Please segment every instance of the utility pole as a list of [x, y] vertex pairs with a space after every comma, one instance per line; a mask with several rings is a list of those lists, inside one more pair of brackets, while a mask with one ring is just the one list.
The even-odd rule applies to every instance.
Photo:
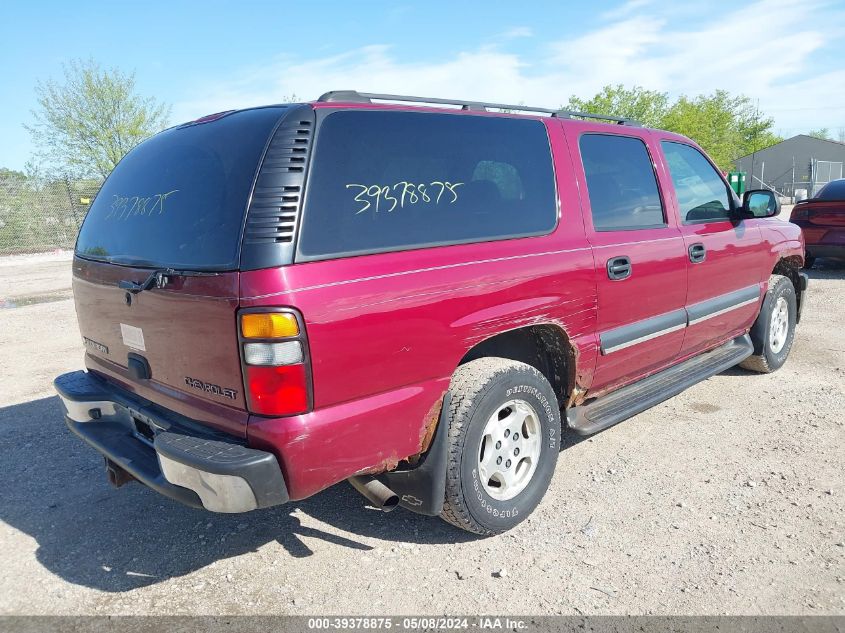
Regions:
[[793, 154], [792, 159], [792, 172], [791, 181], [792, 185], [791, 190], [791, 194], [792, 202], [795, 203], [795, 157]]

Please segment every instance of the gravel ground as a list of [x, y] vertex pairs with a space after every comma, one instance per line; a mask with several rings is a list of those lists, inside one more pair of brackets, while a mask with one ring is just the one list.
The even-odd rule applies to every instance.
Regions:
[[217, 515], [182, 507], [135, 483], [115, 491], [106, 482], [100, 458], [67, 432], [49, 382], [56, 374], [83, 366], [72, 301], [66, 298], [70, 264], [64, 256], [0, 263], [0, 369], [7, 385], [0, 398], [0, 564], [0, 613], [79, 614], [391, 614], [462, 613], [529, 614], [845, 614], [845, 437], [843, 433], [845, 369], [845, 266], [825, 262], [812, 273], [810, 296], [789, 362], [777, 374], [763, 376], [732, 369], [600, 435], [582, 440], [571, 438], [561, 455], [551, 489], [536, 513], [511, 533], [490, 539], [477, 539], [436, 519], [417, 516], [400, 509], [388, 515], [368, 508], [348, 484], [339, 485], [307, 501], [245, 515]]

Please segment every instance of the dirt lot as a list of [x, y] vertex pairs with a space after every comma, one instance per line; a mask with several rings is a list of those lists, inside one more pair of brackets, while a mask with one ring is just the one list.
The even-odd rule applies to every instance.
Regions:
[[845, 614], [845, 334], [845, 266], [823, 262], [812, 274], [810, 296], [789, 363], [775, 375], [761, 376], [733, 369], [591, 439], [571, 440], [561, 455], [551, 489], [535, 515], [512, 532], [492, 539], [476, 539], [437, 520], [399, 510], [389, 515], [373, 510], [345, 483], [304, 502], [246, 515], [216, 515], [179, 506], [136, 484], [114, 491], [106, 482], [100, 458], [67, 431], [49, 383], [55, 374], [82, 366], [82, 350], [68, 293], [70, 261], [60, 256], [0, 261], [0, 366], [6, 387], [0, 396], [0, 563], [0, 613], [82, 614], [405, 613]]

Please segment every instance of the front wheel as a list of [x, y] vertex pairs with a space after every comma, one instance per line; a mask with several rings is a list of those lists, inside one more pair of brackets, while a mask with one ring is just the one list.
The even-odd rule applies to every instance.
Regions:
[[797, 319], [797, 303], [795, 289], [792, 283], [787, 277], [780, 275], [771, 275], [769, 282], [769, 286], [758, 317], [750, 331], [750, 335], [754, 348], [754, 354], [741, 363], [741, 367], [761, 373], [770, 373], [781, 367], [785, 362], [793, 344]]
[[488, 536], [506, 531], [525, 519], [536, 508], [547, 489], [554, 471], [559, 450], [561, 426], [558, 404], [552, 386], [536, 368], [520, 362], [492, 357], [475, 360], [459, 367], [450, 384], [449, 447], [445, 500], [441, 518], [472, 533]]

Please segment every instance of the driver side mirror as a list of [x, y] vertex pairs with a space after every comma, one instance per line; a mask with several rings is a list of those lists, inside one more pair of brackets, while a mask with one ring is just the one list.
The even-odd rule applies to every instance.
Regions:
[[743, 198], [743, 202], [741, 210], [741, 214], [742, 218], [764, 218], [776, 216], [780, 213], [781, 207], [778, 197], [775, 193], [767, 189], [745, 191]]

